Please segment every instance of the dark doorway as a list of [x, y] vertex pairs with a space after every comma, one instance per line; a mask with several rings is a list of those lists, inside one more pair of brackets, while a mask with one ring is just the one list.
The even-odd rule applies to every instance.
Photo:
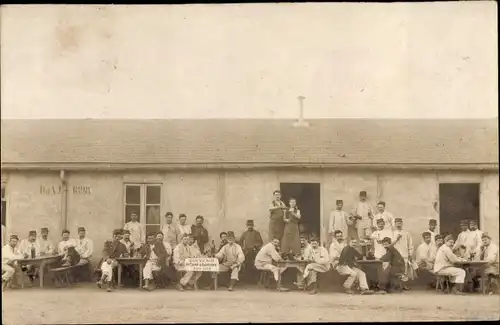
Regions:
[[288, 198], [294, 197], [297, 201], [297, 205], [301, 212], [301, 222], [305, 225], [308, 232], [317, 234], [318, 236], [321, 235], [321, 222], [320, 213], [321, 209], [320, 192], [320, 183], [281, 183], [280, 187], [282, 199], [285, 204], [289, 206]]
[[477, 221], [479, 228], [481, 227], [479, 217], [479, 184], [475, 183], [446, 183], [439, 185], [439, 204], [440, 226], [440, 232], [443, 234], [451, 234], [456, 238], [461, 231], [460, 226], [460, 220], [464, 219]]

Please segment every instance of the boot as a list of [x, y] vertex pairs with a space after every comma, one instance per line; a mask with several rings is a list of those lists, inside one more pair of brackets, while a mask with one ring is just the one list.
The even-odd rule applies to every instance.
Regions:
[[231, 279], [230, 282], [229, 286], [228, 291], [233, 291], [234, 289], [235, 283], [236, 285], [236, 281], [235, 279]]
[[147, 279], [146, 278], [145, 283], [143, 287], [143, 289], [151, 291], [150, 290], [150, 281], [151, 280]]
[[463, 288], [464, 284], [459, 284], [455, 283], [454, 285], [453, 283], [452, 293], [458, 295], [464, 295]]
[[311, 289], [309, 292], [309, 294], [314, 295], [312, 294], [317, 294], [317, 282], [314, 282], [310, 285]]
[[179, 291], [184, 291], [184, 286], [180, 283], [178, 283], [176, 287]]
[[112, 290], [112, 285], [111, 281], [108, 281], [107, 283], [107, 287], [106, 291], [109, 292], [113, 291]]

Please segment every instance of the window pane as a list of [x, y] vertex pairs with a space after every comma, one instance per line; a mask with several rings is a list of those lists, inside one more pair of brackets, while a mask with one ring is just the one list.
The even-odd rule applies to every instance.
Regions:
[[160, 230], [160, 226], [158, 225], [146, 225], [146, 234], [149, 234], [154, 232], [155, 233], [159, 232]]
[[140, 204], [140, 186], [134, 185], [127, 185], [126, 188], [126, 204]]
[[131, 213], [136, 213], [138, 217], [138, 221], [140, 221], [140, 205], [127, 205], [125, 210], [125, 222], [129, 222]]
[[6, 201], [2, 200], [1, 203], [1, 224], [5, 226], [6, 226]]
[[147, 206], [146, 209], [146, 224], [160, 224], [160, 207], [158, 206]]
[[146, 204], [160, 204], [161, 202], [161, 187], [159, 186], [147, 186], [146, 193]]

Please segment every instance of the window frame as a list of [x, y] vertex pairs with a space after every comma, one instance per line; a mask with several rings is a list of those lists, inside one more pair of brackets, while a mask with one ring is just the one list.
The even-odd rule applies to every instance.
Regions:
[[[1, 207], [3, 214], [4, 217], [2, 221], [1, 219], [1, 224], [6, 227], [7, 225], [7, 210], [8, 206], [7, 193], [7, 187], [6, 180], [5, 182], [2, 178], [1, 185], [1, 191], [3, 195], [1, 195], [1, 203], [2, 207]], [[4, 206], [5, 204], [5, 209], [3, 208]]]
[[[139, 223], [147, 230], [148, 226], [157, 226], [161, 228], [161, 219], [162, 197], [162, 193], [163, 187], [161, 183], [155, 182], [147, 182], [143, 183], [133, 182], [127, 182], [123, 184], [123, 224], [127, 223], [127, 206], [139, 206]], [[140, 197], [139, 204], [127, 204], [127, 187], [134, 186], [139, 187], [140, 191]], [[151, 186], [159, 187], [160, 191], [159, 198], [160, 196], [160, 202], [157, 204], [147, 203], [147, 188]], [[147, 224], [147, 208], [151, 206], [155, 206], [159, 208], [159, 212], [160, 216], [158, 224]]]

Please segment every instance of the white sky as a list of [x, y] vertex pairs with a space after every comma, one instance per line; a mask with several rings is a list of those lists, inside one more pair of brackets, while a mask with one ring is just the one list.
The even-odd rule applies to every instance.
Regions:
[[428, 118], [496, 117], [498, 104], [497, 25], [496, 2], [358, 4], [352, 3], [150, 6], [1, 6], [1, 94], [2, 118], [273, 118], [296, 118], [298, 109], [297, 95], [305, 95], [305, 117]]

